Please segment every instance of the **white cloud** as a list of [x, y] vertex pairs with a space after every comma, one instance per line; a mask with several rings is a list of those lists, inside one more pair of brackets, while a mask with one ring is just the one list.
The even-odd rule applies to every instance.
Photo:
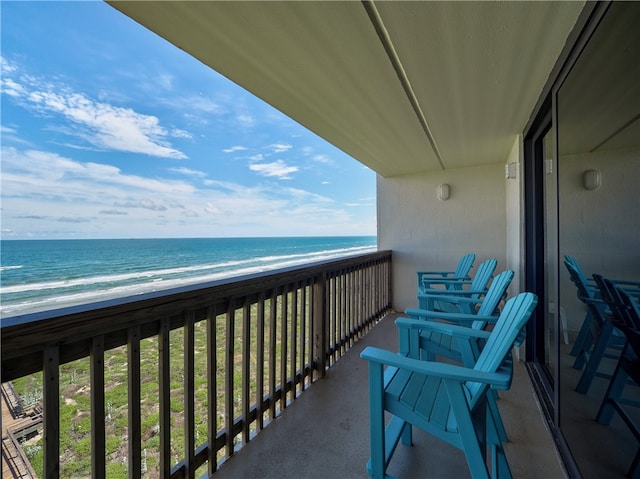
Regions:
[[195, 177], [199, 178], [203, 178], [207, 176], [207, 173], [200, 171], [194, 170], [184, 167], [181, 167], [177, 168], [170, 168], [169, 171], [187, 176]]
[[76, 217], [61, 217], [57, 219], [58, 222], [71, 223], [86, 223], [90, 222], [90, 218]]
[[329, 164], [333, 163], [333, 162], [329, 156], [322, 154], [318, 154], [320, 155], [315, 155], [313, 158], [314, 161], [324, 164]]
[[[248, 186], [226, 181], [207, 179], [205, 187], [199, 188], [181, 181], [130, 175], [111, 165], [81, 162], [52, 153], [32, 150], [22, 151], [12, 147], [3, 147], [0, 151], [3, 159], [1, 185], [3, 226], [12, 237], [122, 237], [252, 236], [279, 234], [331, 234], [326, 228], [331, 227], [336, 231], [349, 232], [354, 223], [353, 219], [331, 199], [299, 188], [266, 185]], [[268, 171], [273, 174], [285, 174], [289, 168], [282, 162]]]
[[268, 163], [256, 163], [249, 166], [250, 170], [254, 171], [263, 176], [270, 177], [277, 177], [280, 179], [291, 179], [290, 174], [299, 170], [299, 168], [295, 166], [288, 166], [283, 160], [279, 159], [274, 162]]
[[105, 215], [128, 215], [128, 212], [124, 211], [116, 210], [102, 210], [98, 213]]
[[223, 149], [223, 152], [228, 153], [234, 153], [232, 152], [247, 150], [247, 148], [243, 146], [235, 146], [225, 149]]
[[192, 139], [193, 135], [187, 131], [185, 130], [174, 128], [171, 132], [171, 136], [175, 138]]
[[236, 117], [236, 119], [241, 126], [245, 128], [250, 128], [254, 126], [255, 122], [254, 117], [248, 114], [241, 114]]
[[223, 211], [219, 208], [210, 202], [205, 206], [204, 211], [207, 213], [214, 215], [222, 215]]
[[195, 218], [199, 217], [198, 213], [196, 211], [192, 210], [186, 210], [182, 212], [181, 215], [188, 218]]
[[287, 151], [291, 149], [293, 145], [287, 144], [273, 144], [269, 146], [273, 151], [275, 153], [282, 153]]
[[119, 197], [129, 192], [150, 193], [160, 195], [180, 193], [185, 194], [193, 192], [193, 187], [186, 182], [164, 179], [164, 180], [125, 174], [118, 168], [112, 165], [80, 162], [66, 158], [54, 153], [33, 150], [21, 151], [11, 147], [2, 147], [2, 195], [20, 197], [30, 196], [75, 198], [92, 197], [99, 192], [107, 196]]
[[[181, 138], [190, 137], [189, 133], [182, 130], [169, 131], [161, 125], [157, 117], [136, 112], [130, 108], [121, 107], [94, 100], [85, 95], [29, 75], [18, 76], [17, 68], [7, 66], [3, 58], [2, 93], [10, 96], [21, 103], [27, 108], [33, 109], [45, 115], [59, 115], [71, 122], [71, 126], [64, 129], [65, 133], [75, 136], [98, 148], [144, 154], [152, 156], [180, 159], [188, 157], [182, 152], [172, 147], [167, 139], [173, 135]], [[6, 77], [7, 73], [17, 75]]]

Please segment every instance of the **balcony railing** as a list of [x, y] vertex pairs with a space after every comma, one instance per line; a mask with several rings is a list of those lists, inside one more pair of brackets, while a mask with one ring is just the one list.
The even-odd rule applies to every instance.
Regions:
[[[391, 310], [391, 252], [387, 251], [329, 261], [86, 306], [5, 319], [2, 323], [2, 381], [10, 381], [30, 375], [41, 378], [43, 419], [42, 461], [45, 478], [65, 476], [68, 440], [62, 431], [74, 431], [71, 440], [90, 449], [90, 471], [92, 478], [105, 478], [114, 461], [124, 462], [125, 475], [131, 478], [149, 477], [192, 478], [202, 474], [214, 474], [218, 464], [258, 433], [357, 341], [373, 324]], [[60, 411], [67, 403], [80, 404], [82, 394], [86, 395], [87, 412], [78, 405], [71, 416]], [[115, 421], [111, 413], [119, 408], [122, 401], [125, 419]], [[66, 397], [69, 383], [80, 397]], [[119, 384], [127, 394], [114, 394]]]

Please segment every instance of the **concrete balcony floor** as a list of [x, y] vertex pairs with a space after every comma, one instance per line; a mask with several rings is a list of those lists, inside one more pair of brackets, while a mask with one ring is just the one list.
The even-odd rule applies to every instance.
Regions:
[[[262, 478], [367, 478], [365, 466], [369, 456], [368, 383], [366, 362], [358, 356], [365, 347], [371, 345], [397, 351], [397, 336], [393, 322], [397, 314], [387, 316], [350, 350], [328, 371], [325, 379], [317, 381], [285, 410], [282, 414], [236, 454], [223, 464], [215, 475], [216, 479], [245, 477]], [[498, 403], [510, 440], [504, 447], [514, 478], [561, 478], [566, 477], [536, 398], [524, 364], [517, 362], [512, 389], [502, 393]], [[460, 479], [471, 476], [462, 452], [414, 428], [414, 447], [399, 445], [386, 472], [399, 478], [431, 477]]]

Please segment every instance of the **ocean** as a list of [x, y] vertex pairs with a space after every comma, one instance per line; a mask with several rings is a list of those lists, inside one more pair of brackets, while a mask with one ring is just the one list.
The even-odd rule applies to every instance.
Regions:
[[253, 273], [349, 255], [376, 251], [376, 236], [359, 237], [232, 238], [170, 239], [38, 240], [1, 240], [0, 245], [0, 318], [111, 299]]

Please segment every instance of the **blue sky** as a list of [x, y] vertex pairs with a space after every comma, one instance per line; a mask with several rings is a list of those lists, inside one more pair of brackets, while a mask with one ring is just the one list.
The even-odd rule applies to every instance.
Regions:
[[334, 235], [375, 235], [375, 173], [276, 110], [102, 2], [1, 2], [1, 214], [2, 239], [284, 236]]

